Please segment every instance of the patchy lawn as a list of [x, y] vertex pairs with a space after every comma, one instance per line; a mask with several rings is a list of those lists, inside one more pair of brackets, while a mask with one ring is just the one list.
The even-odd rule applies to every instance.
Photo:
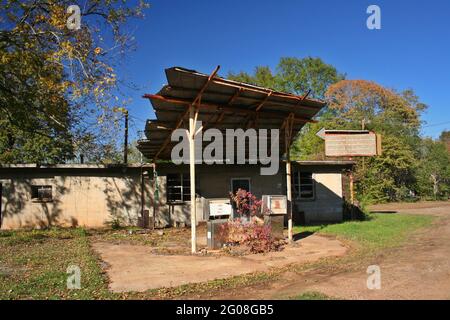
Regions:
[[[0, 299], [97, 299], [114, 298], [107, 289], [107, 280], [100, 267], [99, 261], [90, 248], [88, 239], [84, 229], [59, 229], [24, 231], [0, 231]], [[80, 290], [67, 290], [67, 268], [71, 265], [78, 265], [82, 271]]]
[[[71, 229], [52, 228], [48, 230], [42, 230], [0, 231], [0, 300], [11, 299], [169, 299], [188, 294], [199, 294], [227, 288], [236, 288], [257, 283], [262, 283], [275, 279], [277, 273], [265, 272], [259, 272], [201, 283], [185, 285], [173, 288], [164, 288], [138, 293], [113, 293], [108, 290], [108, 279], [102, 268], [103, 263], [91, 248], [90, 242], [99, 240], [140, 245], [166, 244], [167, 237], [171, 234], [176, 234], [179, 242], [184, 235], [190, 236], [190, 229], [167, 229], [161, 236], [156, 232], [149, 234], [129, 233], [128, 229], [116, 230], [87, 231], [81, 228]], [[76, 265], [80, 267], [81, 273], [81, 290], [67, 290], [67, 268], [71, 265]], [[133, 228], [134, 233], [139, 230]]]
[[298, 226], [294, 227], [294, 233], [311, 233], [318, 232], [319, 234], [332, 235], [347, 240], [353, 241], [360, 245], [366, 249], [373, 249], [390, 247], [395, 246], [405, 240], [410, 233], [420, 228], [430, 225], [434, 218], [433, 216], [417, 215], [391, 214], [372, 214], [367, 221], [351, 221], [342, 223], [317, 226], [305, 226], [307, 227]]
[[[90, 241], [95, 240], [141, 244], [152, 246], [163, 245], [165, 241], [175, 241], [170, 236], [173, 231], [177, 243], [190, 234], [188, 229], [165, 230], [163, 236], [155, 232], [147, 234], [131, 233], [127, 230], [104, 232], [88, 232], [81, 228], [73, 229], [63, 229], [56, 228], [48, 230], [20, 231], [0, 231], [0, 299], [144, 299], [148, 298], [159, 299], [179, 297], [203, 297], [209, 293], [224, 290], [241, 290], [246, 287], [263, 284], [274, 281], [291, 268], [281, 268], [267, 272], [261, 272], [202, 283], [185, 285], [175, 288], [166, 288], [137, 293], [116, 294], [108, 291], [108, 280], [102, 269], [103, 264], [91, 248]], [[377, 214], [371, 216], [371, 220], [359, 222], [347, 222], [339, 224], [307, 227], [295, 227], [294, 233], [316, 232], [319, 234], [335, 236], [341, 239], [353, 241], [365, 252], [377, 251], [383, 248], [395, 246], [405, 240], [413, 231], [431, 224], [433, 217], [417, 215]], [[71, 265], [78, 265], [81, 270], [81, 290], [67, 290], [67, 268]], [[307, 292], [291, 298], [296, 299], [330, 299], [328, 297], [316, 292]], [[328, 263], [335, 265], [339, 260], [333, 260]], [[316, 267], [326, 266], [319, 263]]]

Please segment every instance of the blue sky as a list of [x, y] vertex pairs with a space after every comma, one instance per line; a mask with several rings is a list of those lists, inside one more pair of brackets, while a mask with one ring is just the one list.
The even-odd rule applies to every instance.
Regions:
[[[175, 66], [183, 66], [209, 74], [217, 65], [221, 65], [220, 75], [224, 76], [230, 71], [243, 71], [252, 72], [256, 65], [267, 65], [275, 69], [280, 57], [287, 56], [301, 57], [310, 56], [319, 57], [336, 67], [339, 71], [347, 74], [347, 79], [368, 79], [399, 90], [412, 88], [429, 107], [423, 118], [427, 122], [422, 134], [436, 138], [444, 130], [450, 128], [450, 0], [421, 0], [369, 1], [362, 0], [342, 1], [325, 0], [255, 1], [224, 0], [220, 1], [196, 0], [189, 1], [175, 0], [149, 0], [151, 7], [147, 11], [145, 20], [138, 21], [132, 26], [137, 44], [137, 50], [131, 54], [120, 71], [121, 75], [139, 85], [142, 89], [130, 93], [133, 100], [130, 106], [130, 113], [134, 122], [131, 128], [133, 132], [144, 129], [144, 119], [153, 118], [150, 103], [140, 97], [145, 93], [155, 93], [165, 82], [164, 68]], [[367, 7], [372, 4], [380, 5], [382, 30], [370, 30], [366, 28]]]

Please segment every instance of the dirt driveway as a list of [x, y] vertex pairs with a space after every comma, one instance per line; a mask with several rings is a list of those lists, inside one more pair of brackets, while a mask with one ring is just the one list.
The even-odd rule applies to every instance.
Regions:
[[[332, 297], [347, 299], [450, 299], [450, 202], [439, 202], [441, 203], [393, 204], [372, 207], [371, 209], [379, 212], [392, 213], [431, 214], [439, 217], [432, 227], [415, 234], [407, 243], [400, 247], [384, 252], [366, 260], [359, 265], [348, 269], [341, 267], [336, 270], [315, 270], [299, 274], [293, 273], [285, 274], [284, 278], [262, 288], [252, 288], [252, 297], [256, 299], [284, 298], [298, 295], [304, 292], [317, 291]], [[379, 265], [381, 272], [381, 290], [368, 290], [366, 283], [368, 275], [366, 272], [369, 265]], [[214, 298], [239, 299], [245, 297], [234, 291]]]
[[343, 256], [348, 250], [340, 241], [316, 235], [314, 235], [297, 241], [295, 245], [286, 247], [283, 251], [265, 254], [249, 255], [241, 257], [219, 256], [165, 255], [155, 254], [152, 247], [148, 246], [124, 244], [116, 244], [108, 242], [95, 242], [92, 247], [99, 253], [103, 261], [109, 265], [107, 272], [110, 279], [110, 289], [115, 292], [136, 291], [143, 291], [157, 288], [178, 286], [189, 283], [203, 282], [215, 279], [219, 279], [259, 271], [266, 271], [273, 267], [280, 267], [293, 263], [313, 262], [325, 257]]

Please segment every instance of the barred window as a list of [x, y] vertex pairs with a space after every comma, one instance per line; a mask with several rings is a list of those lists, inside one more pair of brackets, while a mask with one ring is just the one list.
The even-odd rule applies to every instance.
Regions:
[[44, 185], [33, 185], [35, 186], [31, 186], [31, 199], [37, 201], [51, 201], [52, 199], [52, 186]]
[[300, 199], [314, 199], [315, 194], [314, 193], [314, 181], [312, 176], [312, 172], [294, 172], [292, 182], [293, 188], [292, 186], [294, 197]]
[[190, 181], [189, 174], [167, 174], [167, 202], [181, 202], [190, 200]]

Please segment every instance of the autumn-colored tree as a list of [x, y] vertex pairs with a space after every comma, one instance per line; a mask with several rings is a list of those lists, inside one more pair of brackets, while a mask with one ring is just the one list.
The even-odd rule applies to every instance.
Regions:
[[339, 117], [338, 121], [344, 126], [359, 127], [362, 120], [385, 132], [399, 135], [406, 134], [404, 135], [416, 134], [420, 126], [420, 113], [426, 109], [426, 105], [420, 102], [412, 90], [408, 90], [398, 93], [393, 90], [384, 87], [371, 81], [361, 80], [343, 80], [330, 86], [327, 91], [325, 96], [329, 108], [336, 111], [336, 115]]
[[[114, 70], [134, 44], [127, 30], [127, 21], [132, 18], [142, 17], [147, 4], [143, 2], [131, 5], [119, 0], [104, 0], [82, 1], [67, 0], [25, 1], [9, 0], [0, 2], [0, 126], [0, 162], [59, 162], [69, 160], [76, 153], [84, 153], [88, 157], [95, 157], [104, 152], [102, 146], [113, 147], [115, 135], [111, 133], [121, 116], [124, 105], [117, 95], [120, 89], [120, 82]], [[74, 13], [67, 10], [72, 5], [78, 5], [81, 10], [81, 24], [78, 30], [68, 27], [68, 19]]]
[[391, 89], [386, 88], [372, 81], [360, 80], [343, 80], [329, 87], [325, 96], [330, 110], [334, 111], [335, 117], [328, 123], [327, 127], [338, 127], [342, 129], [360, 129], [363, 120], [366, 128], [382, 135], [382, 146], [383, 152], [381, 156], [364, 159], [358, 158], [357, 172], [359, 197], [369, 201], [395, 201], [405, 199], [414, 192], [416, 179], [415, 172], [418, 160], [418, 150], [420, 143], [419, 131], [421, 123], [419, 114], [427, 108], [410, 89], [399, 93]]

